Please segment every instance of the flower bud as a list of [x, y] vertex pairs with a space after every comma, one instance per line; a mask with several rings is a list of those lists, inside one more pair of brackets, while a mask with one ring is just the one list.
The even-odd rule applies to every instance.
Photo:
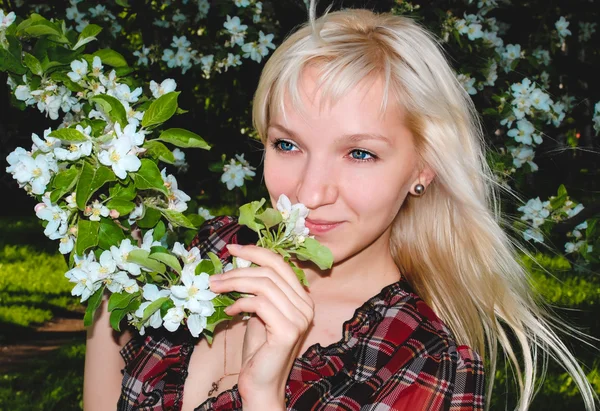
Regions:
[[109, 214], [111, 218], [116, 219], [120, 216], [120, 214], [117, 210], [113, 209], [111, 209]]
[[71, 226], [69, 229], [69, 233], [75, 236], [77, 235], [78, 231], [77, 226]]
[[84, 215], [88, 216], [92, 214], [92, 207], [88, 205], [88, 206], [85, 207], [84, 211]]
[[44, 203], [39, 203], [34, 207], [34, 211], [37, 213], [47, 207], [46, 206]]

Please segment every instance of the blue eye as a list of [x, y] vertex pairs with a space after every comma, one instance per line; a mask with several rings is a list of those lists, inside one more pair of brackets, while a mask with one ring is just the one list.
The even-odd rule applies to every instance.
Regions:
[[374, 156], [370, 153], [366, 151], [357, 149], [352, 151], [351, 154], [352, 159], [362, 161], [367, 161], [372, 160]]
[[287, 141], [281, 140], [280, 140], [276, 142], [276, 145], [280, 150], [285, 151], [289, 151], [293, 150], [294, 146], [293, 144]]

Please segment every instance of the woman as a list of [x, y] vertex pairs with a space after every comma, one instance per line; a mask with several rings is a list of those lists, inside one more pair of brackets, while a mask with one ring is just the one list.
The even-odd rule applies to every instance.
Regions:
[[[482, 135], [473, 106], [431, 36], [409, 19], [357, 9], [334, 12], [315, 20], [313, 4], [310, 23], [291, 35], [274, 53], [263, 70], [253, 104], [253, 122], [265, 146], [264, 177], [273, 205], [281, 193], [309, 207], [308, 229], [333, 252], [334, 266], [326, 273], [304, 263], [310, 288], [303, 288], [280, 256], [248, 244], [255, 240], [228, 216], [213, 220], [203, 228], [193, 246], [218, 252], [222, 260], [237, 255], [259, 266], [234, 270], [211, 280], [211, 289], [218, 293], [236, 291], [255, 295], [238, 300], [227, 312], [237, 318], [217, 330], [212, 347], [183, 333], [161, 333], [131, 340], [118, 355], [127, 337], [112, 338], [106, 312], [98, 318], [88, 338], [84, 395], [85, 409], [119, 409], [248, 410], [308, 409], [481, 410], [488, 404], [492, 378], [484, 378], [482, 358], [486, 358], [486, 374], [493, 376], [499, 344], [517, 370], [521, 394], [517, 409], [526, 410], [533, 394], [538, 346], [550, 352], [571, 374], [581, 390], [588, 409], [594, 409], [594, 395], [578, 363], [548, 326], [545, 313], [537, 307], [511, 242], [499, 225], [493, 176], [486, 165]], [[238, 318], [243, 311], [254, 314], [247, 322]], [[103, 375], [89, 371], [103, 369]]]

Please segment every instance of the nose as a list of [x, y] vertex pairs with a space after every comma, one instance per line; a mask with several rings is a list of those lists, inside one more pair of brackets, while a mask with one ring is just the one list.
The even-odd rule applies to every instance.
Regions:
[[306, 206], [310, 210], [314, 210], [326, 205], [335, 203], [338, 195], [338, 190], [335, 171], [329, 162], [314, 158], [308, 158], [305, 164], [304, 173], [299, 177], [296, 193], [296, 197], [298, 201]]

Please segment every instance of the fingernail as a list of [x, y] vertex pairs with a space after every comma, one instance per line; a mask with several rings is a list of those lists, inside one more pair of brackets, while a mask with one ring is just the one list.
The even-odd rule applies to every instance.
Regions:
[[211, 283], [215, 281], [219, 281], [221, 279], [222, 275], [223, 274], [214, 274], [209, 277], [209, 280]]
[[227, 244], [227, 249], [230, 251], [234, 251], [234, 252], [242, 248], [241, 247], [239, 244]]

